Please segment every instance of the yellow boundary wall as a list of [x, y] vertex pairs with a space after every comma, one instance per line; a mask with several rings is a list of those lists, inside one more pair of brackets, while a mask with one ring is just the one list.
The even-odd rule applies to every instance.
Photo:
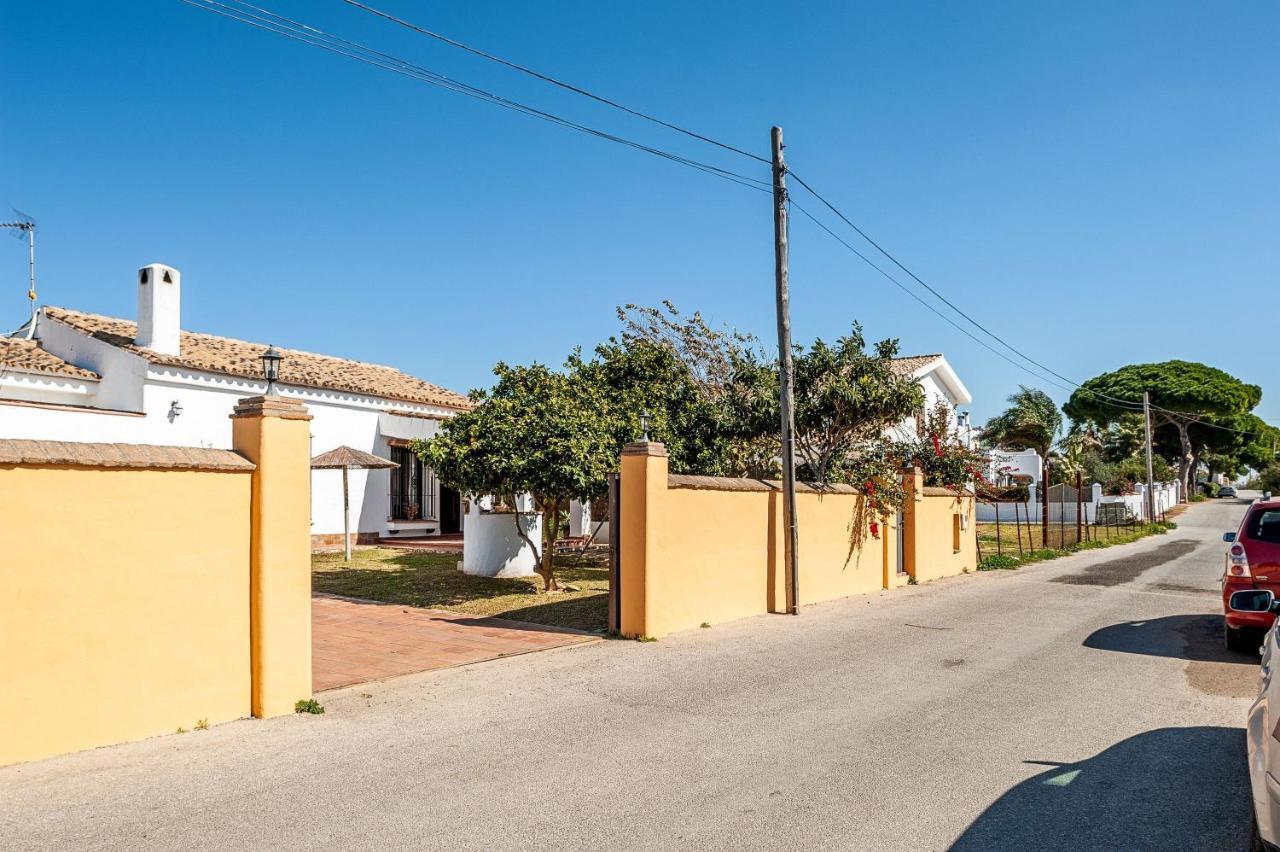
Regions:
[[[651, 442], [628, 445], [621, 460], [619, 557], [620, 561], [621, 634], [656, 638], [674, 631], [770, 612], [784, 612], [786, 603], [782, 497], [775, 483], [753, 480], [669, 475], [665, 448]], [[920, 487], [919, 471], [903, 475], [911, 498], [903, 514], [904, 572], [897, 572], [897, 518], [872, 518], [866, 514], [863, 498], [848, 486], [797, 487], [797, 507], [800, 604], [807, 604], [902, 586], [913, 576], [922, 581], [958, 573], [976, 566], [971, 499]], [[953, 530], [962, 525], [967, 546], [953, 551]], [[969, 521], [953, 521], [952, 515], [969, 514]], [[869, 532], [871, 522], [879, 524], [878, 537]]]
[[292, 712], [294, 701], [311, 696], [308, 417], [303, 406], [270, 399], [242, 401], [231, 429], [237, 451], [66, 442], [0, 441], [0, 523], [4, 530], [0, 567], [0, 642], [4, 695], [0, 702], [0, 766], [247, 716]]

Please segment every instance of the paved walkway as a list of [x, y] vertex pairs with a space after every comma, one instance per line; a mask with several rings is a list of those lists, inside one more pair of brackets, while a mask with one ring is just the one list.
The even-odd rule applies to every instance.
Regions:
[[479, 618], [439, 610], [354, 601], [325, 596], [313, 597], [313, 690], [320, 691], [563, 646], [593, 641], [599, 637], [545, 626], [493, 618]]

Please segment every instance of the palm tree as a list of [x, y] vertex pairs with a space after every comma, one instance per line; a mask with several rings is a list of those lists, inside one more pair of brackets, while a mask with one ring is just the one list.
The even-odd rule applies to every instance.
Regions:
[[1041, 390], [1020, 386], [1017, 392], [1008, 397], [1009, 408], [989, 421], [983, 431], [983, 441], [987, 446], [1010, 450], [1034, 449], [1044, 460], [1048, 459], [1053, 446], [1063, 426], [1063, 415], [1050, 397]]

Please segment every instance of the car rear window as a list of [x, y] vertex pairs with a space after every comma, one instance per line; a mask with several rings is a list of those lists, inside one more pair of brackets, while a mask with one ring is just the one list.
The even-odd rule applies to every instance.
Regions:
[[1258, 541], [1280, 544], [1280, 509], [1260, 509], [1253, 512], [1248, 521], [1247, 532], [1249, 538]]

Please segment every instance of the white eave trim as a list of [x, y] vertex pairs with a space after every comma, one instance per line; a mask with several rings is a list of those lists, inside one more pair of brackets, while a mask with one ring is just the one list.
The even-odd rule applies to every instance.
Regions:
[[929, 374], [935, 374], [953, 397], [955, 406], [968, 405], [972, 403], [972, 396], [944, 356], [939, 356], [938, 358], [926, 365], [916, 370], [912, 376], [918, 380]]
[[21, 387], [84, 395], [92, 394], [100, 380], [17, 368], [0, 366], [0, 385]]
[[[382, 413], [392, 410], [412, 412], [412, 416], [436, 420], [444, 420], [458, 413], [454, 409], [334, 389], [329, 389], [279, 382], [275, 389], [282, 396], [298, 399], [304, 402], [341, 406]], [[146, 376], [147, 383], [174, 386], [192, 386], [213, 390], [231, 391], [251, 395], [265, 393], [266, 381], [227, 374], [148, 362]]]

